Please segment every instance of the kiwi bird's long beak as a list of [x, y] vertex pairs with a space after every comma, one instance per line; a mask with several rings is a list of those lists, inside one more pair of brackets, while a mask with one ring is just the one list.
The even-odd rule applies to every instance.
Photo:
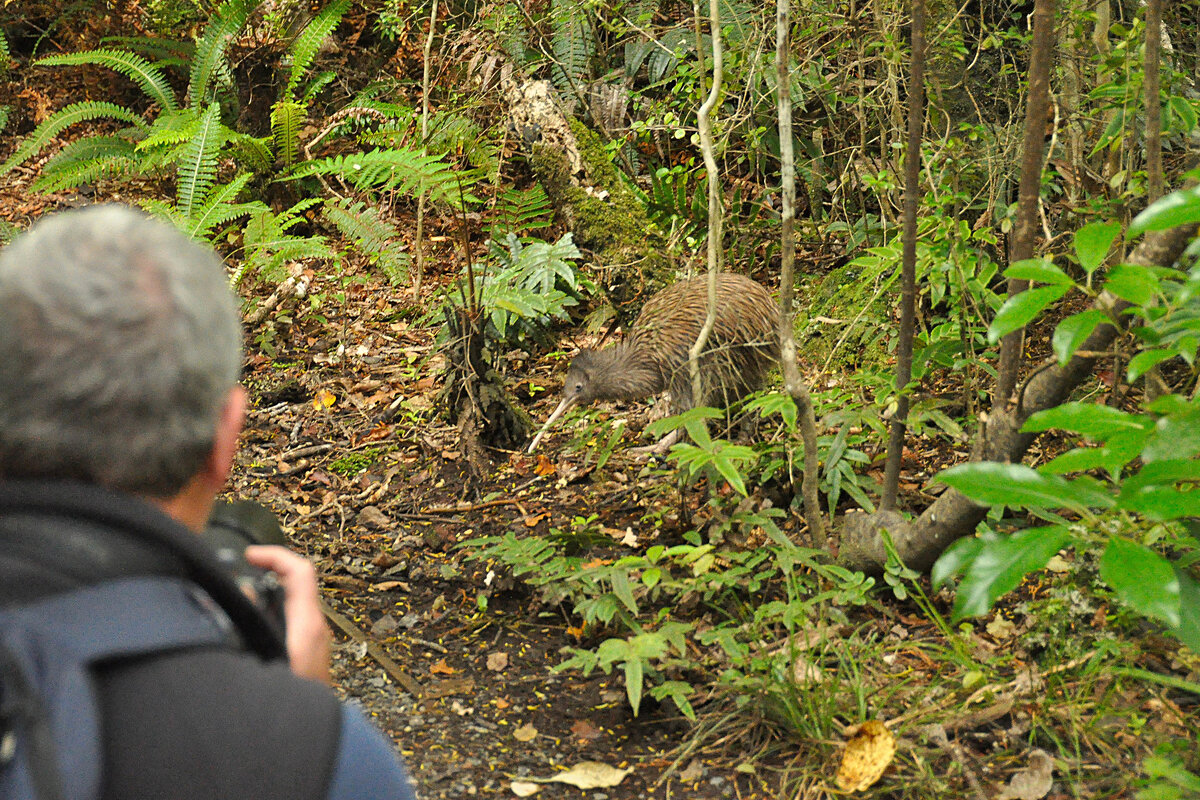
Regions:
[[526, 454], [532, 454], [552, 424], [570, 408], [576, 404], [576, 398], [572, 397], [564, 397], [546, 421], [527, 449]]

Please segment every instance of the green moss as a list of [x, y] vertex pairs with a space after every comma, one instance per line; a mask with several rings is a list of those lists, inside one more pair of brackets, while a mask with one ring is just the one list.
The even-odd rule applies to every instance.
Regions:
[[360, 452], [350, 453], [337, 459], [331, 463], [329, 469], [338, 474], [348, 478], [355, 476], [369, 468], [379, 455], [378, 449], [370, 448]]
[[578, 143], [587, 181], [593, 192], [586, 191], [571, 180], [568, 164], [562, 153], [554, 148], [538, 145], [534, 147], [530, 159], [531, 166], [549, 195], [563, 212], [579, 246], [593, 251], [600, 266], [624, 265], [601, 282], [620, 319], [626, 321], [634, 316], [647, 298], [673, 281], [674, 275], [670, 262], [664, 255], [665, 242], [646, 216], [643, 207], [625, 185], [609, 159], [600, 137], [577, 121], [571, 122]]

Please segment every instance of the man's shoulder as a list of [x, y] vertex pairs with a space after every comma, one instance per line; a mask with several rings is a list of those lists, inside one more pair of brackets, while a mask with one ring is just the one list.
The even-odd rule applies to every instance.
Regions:
[[96, 671], [97, 689], [103, 723], [107, 797], [171, 796], [183, 799], [180, 787], [187, 787], [188, 797], [248, 797], [299, 800], [325, 797], [337, 758], [342, 728], [342, 708], [330, 689], [292, 674], [284, 662], [264, 663], [255, 656], [223, 647], [199, 647], [182, 651], [111, 663]]

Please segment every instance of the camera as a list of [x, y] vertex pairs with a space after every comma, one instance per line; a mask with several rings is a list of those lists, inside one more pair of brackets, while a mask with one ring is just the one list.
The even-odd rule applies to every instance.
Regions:
[[252, 501], [219, 502], [215, 505], [203, 534], [203, 539], [213, 548], [219, 561], [224, 564], [236, 583], [278, 627], [281, 632], [285, 629], [284, 604], [284, 591], [275, 574], [253, 566], [245, 560], [244, 551], [247, 546], [264, 544], [288, 546], [288, 541], [275, 515], [265, 507]]

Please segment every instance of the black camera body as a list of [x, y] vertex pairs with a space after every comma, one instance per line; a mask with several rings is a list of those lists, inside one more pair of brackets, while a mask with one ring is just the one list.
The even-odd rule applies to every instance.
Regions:
[[275, 574], [250, 565], [244, 558], [245, 548], [251, 545], [270, 544], [288, 546], [287, 538], [273, 513], [259, 503], [244, 501], [219, 502], [215, 505], [202, 537], [213, 549], [219, 561], [225, 565], [234, 580], [276, 626], [281, 633], [285, 629], [284, 606], [284, 591]]

